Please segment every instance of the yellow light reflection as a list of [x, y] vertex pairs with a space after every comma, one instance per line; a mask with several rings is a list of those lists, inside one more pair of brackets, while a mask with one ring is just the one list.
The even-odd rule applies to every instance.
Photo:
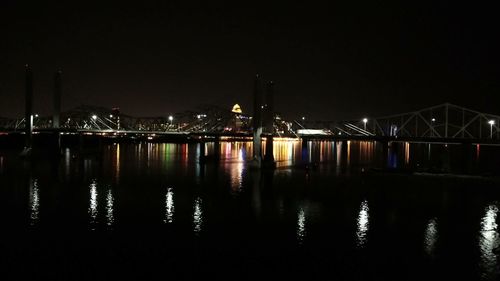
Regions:
[[405, 142], [404, 145], [404, 160], [406, 165], [408, 165], [410, 161], [410, 144], [409, 142]]
[[115, 158], [115, 181], [118, 185], [119, 184], [120, 174], [120, 144], [118, 144], [116, 145]]
[[346, 164], [348, 167], [350, 163], [351, 153], [351, 141], [347, 141], [347, 155]]

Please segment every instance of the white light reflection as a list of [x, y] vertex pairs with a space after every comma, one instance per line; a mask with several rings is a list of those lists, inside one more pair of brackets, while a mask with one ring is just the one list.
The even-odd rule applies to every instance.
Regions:
[[356, 243], [359, 248], [363, 248], [365, 245], [367, 241], [367, 234], [369, 227], [369, 210], [368, 203], [366, 200], [361, 203], [360, 210], [357, 221], [357, 231], [356, 233], [357, 243]]
[[114, 200], [111, 188], [108, 191], [106, 199], [106, 212], [107, 226], [110, 227], [114, 224], [114, 209], [113, 211]]
[[198, 197], [195, 201], [193, 219], [194, 227], [193, 229], [196, 235], [200, 235], [199, 234], [201, 231], [203, 221], [203, 217], [201, 205], [202, 203], [201, 198]]
[[92, 230], [96, 229], [95, 228], [98, 210], [97, 209], [98, 205], [97, 198], [97, 185], [95, 179], [90, 185], [90, 203], [88, 211], [90, 216], [90, 221]]
[[298, 213], [297, 226], [297, 239], [299, 244], [303, 244], [306, 235], [306, 231], [305, 224], [306, 220], [305, 213], [303, 208], [300, 208]]
[[488, 280], [497, 280], [497, 276], [498, 274], [497, 270], [498, 262], [496, 254], [493, 251], [498, 249], [500, 242], [498, 230], [498, 226], [496, 222], [497, 216], [499, 210], [497, 204], [493, 204], [488, 206], [485, 210], [486, 212], [484, 216], [481, 221], [481, 227], [479, 235], [479, 244], [481, 256], [480, 265], [482, 271], [481, 273], [482, 277]]
[[166, 217], [165, 215], [164, 223], [172, 223], [173, 221], [174, 210], [175, 210], [173, 198], [173, 192], [172, 188], [168, 188], [166, 196]]
[[71, 177], [70, 176], [71, 153], [70, 149], [68, 148], [66, 148], [64, 152], [64, 158], [65, 176], [67, 178]]
[[30, 181], [29, 199], [30, 207], [30, 224], [31, 226], [35, 225], [39, 218], [39, 192], [38, 183], [36, 179]]
[[433, 218], [429, 220], [429, 221], [426, 228], [424, 240], [424, 248], [426, 253], [430, 256], [434, 256], [434, 253], [436, 244], [438, 237], [438, 224], [436, 218]]

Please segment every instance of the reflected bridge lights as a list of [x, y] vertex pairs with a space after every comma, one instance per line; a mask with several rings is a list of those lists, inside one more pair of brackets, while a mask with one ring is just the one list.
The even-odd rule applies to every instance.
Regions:
[[97, 188], [97, 184], [95, 180], [94, 179], [90, 185], [90, 202], [88, 212], [90, 216], [90, 222], [92, 231], [93, 230], [95, 230], [95, 226], [97, 223], [98, 206], [97, 195], [98, 197]]
[[114, 200], [111, 188], [108, 191], [106, 198], [106, 212], [107, 226], [110, 227], [114, 224], [114, 210], [113, 206], [114, 204]]
[[498, 230], [498, 226], [496, 222], [499, 210], [498, 204], [492, 204], [487, 206], [485, 210], [485, 214], [481, 221], [481, 225], [479, 235], [479, 248], [481, 256], [480, 262], [481, 274], [484, 279], [491, 280], [497, 280], [498, 274], [497, 265], [498, 267], [498, 259], [494, 251], [500, 247], [500, 236]]
[[360, 248], [364, 248], [367, 242], [367, 237], [369, 226], [369, 208], [367, 200], [366, 200], [361, 203], [360, 208], [359, 214], [357, 220], [356, 242], [356, 245]]
[[174, 195], [173, 190], [172, 188], [168, 188], [166, 195], [166, 214], [164, 219], [164, 223], [172, 223], [173, 221], [174, 209], [175, 211], [173, 196]]
[[438, 226], [437, 219], [435, 218], [431, 218], [428, 223], [425, 231], [424, 246], [425, 251], [429, 256], [433, 257], [435, 252], [436, 245], [438, 237]]
[[299, 210], [298, 214], [297, 223], [297, 231], [296, 236], [297, 234], [297, 240], [300, 245], [302, 245], [304, 242], [306, 234], [306, 225], [305, 227], [306, 219], [305, 212], [303, 208], [301, 207]]
[[35, 179], [30, 181], [29, 199], [30, 207], [30, 225], [33, 226], [36, 224], [39, 218], [39, 209], [40, 201], [39, 194], [38, 181]]
[[203, 219], [202, 206], [202, 202], [201, 198], [197, 197], [194, 203], [193, 223], [193, 230], [196, 235], [199, 235], [202, 229]]

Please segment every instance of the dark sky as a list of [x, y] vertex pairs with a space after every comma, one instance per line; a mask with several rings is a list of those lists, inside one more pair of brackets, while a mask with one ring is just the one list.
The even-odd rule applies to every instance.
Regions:
[[276, 84], [276, 109], [289, 119], [304, 115], [311, 118], [332, 120], [399, 113], [448, 101], [483, 111], [500, 114], [500, 94], [499, 25], [497, 10], [479, 1], [469, 1], [465, 4], [439, 2], [399, 1], [405, 3], [381, 3], [387, 1], [330, 1], [329, 5], [307, 1], [267, 2], [239, 1], [197, 3], [193, 1], [137, 1], [132, 5], [68, 1], [72, 5], [46, 1], [35, 6], [26, 1], [0, 0], [0, 116], [15, 116], [23, 113], [24, 66], [27, 62], [33, 67], [35, 78], [35, 111], [50, 114], [53, 74], [58, 67], [63, 69], [64, 110], [82, 103], [110, 107], [119, 106], [122, 112], [138, 116], [158, 116], [196, 108], [202, 104], [216, 104], [229, 108], [238, 101], [245, 112], [250, 112], [253, 78], [256, 72]]

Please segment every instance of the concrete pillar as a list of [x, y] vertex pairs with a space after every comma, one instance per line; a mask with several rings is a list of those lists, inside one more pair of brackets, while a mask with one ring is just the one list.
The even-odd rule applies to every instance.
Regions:
[[60, 126], [61, 101], [61, 94], [62, 90], [61, 81], [61, 76], [62, 72], [63, 71], [59, 70], [55, 73], [54, 78], [54, 86], [53, 107], [53, 114], [52, 127], [57, 130]]
[[31, 69], [28, 64], [25, 67], [25, 123], [26, 145], [26, 147], [31, 147], [32, 143], [33, 118], [33, 74]]
[[253, 118], [253, 159], [256, 165], [260, 167], [262, 155], [261, 150], [261, 145], [262, 123], [262, 109], [263, 105], [262, 100], [262, 82], [260, 76], [256, 75], [255, 79], [254, 88], [254, 103], [253, 107], [254, 111]]

